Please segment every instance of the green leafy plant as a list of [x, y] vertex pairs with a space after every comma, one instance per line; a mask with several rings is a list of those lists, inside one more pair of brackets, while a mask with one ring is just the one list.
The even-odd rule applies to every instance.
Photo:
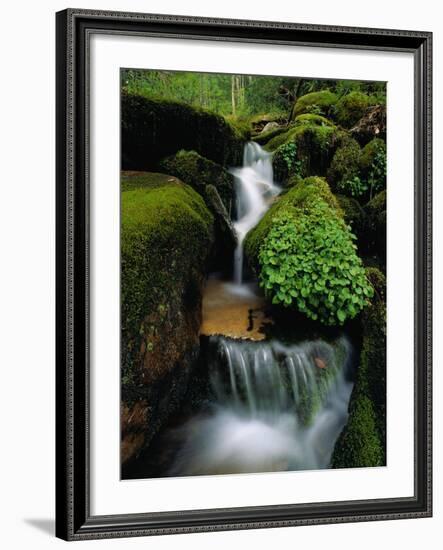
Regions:
[[288, 174], [295, 174], [300, 173], [302, 165], [301, 161], [297, 160], [297, 146], [295, 142], [291, 141], [286, 143], [282, 146], [280, 150], [281, 156], [287, 166]]
[[356, 198], [362, 197], [368, 190], [368, 183], [357, 175], [356, 175], [351, 178], [346, 180], [341, 180], [337, 185], [338, 190], [346, 194]]
[[386, 149], [379, 148], [375, 154], [374, 159], [371, 166], [369, 170], [368, 179], [368, 184], [370, 192], [370, 199], [372, 199], [373, 195], [383, 190], [386, 186], [386, 176], [387, 170], [386, 153]]
[[355, 317], [373, 295], [373, 290], [366, 277], [364, 268], [356, 252], [355, 237], [342, 220], [332, 213], [329, 204], [319, 201], [310, 208], [295, 208], [292, 212], [285, 211], [274, 218], [272, 226], [260, 248], [258, 259], [260, 266], [260, 284], [268, 298], [272, 298], [272, 303], [288, 307], [294, 306], [312, 320], [317, 320], [327, 325], [341, 325], [348, 319]]

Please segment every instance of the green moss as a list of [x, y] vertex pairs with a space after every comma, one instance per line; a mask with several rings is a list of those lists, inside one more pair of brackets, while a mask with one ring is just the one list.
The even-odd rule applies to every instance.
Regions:
[[366, 144], [362, 151], [360, 162], [360, 167], [363, 178], [367, 179], [370, 198], [375, 194], [386, 188], [386, 175], [387, 169], [386, 146], [385, 142], [381, 139], [375, 138]]
[[350, 401], [348, 422], [336, 444], [332, 462], [334, 467], [338, 468], [382, 466], [386, 464], [386, 281], [382, 273], [377, 268], [366, 268], [367, 277], [374, 289], [374, 296], [369, 307], [362, 312], [361, 323], [363, 333], [361, 354], [354, 389]]
[[377, 255], [384, 266], [386, 263], [386, 218], [387, 198], [386, 189], [376, 195], [374, 198], [365, 205], [364, 210], [366, 215], [365, 236], [365, 245], [367, 253]]
[[357, 200], [346, 196], [337, 194], [336, 198], [343, 212], [345, 223], [351, 227], [352, 232], [356, 235], [358, 240], [360, 241], [364, 234], [366, 227], [366, 216], [364, 210]]
[[302, 114], [295, 117], [294, 124], [314, 124], [322, 126], [329, 126], [333, 127], [336, 125], [332, 121], [323, 116], [315, 114], [309, 113], [305, 113], [307, 114]]
[[378, 435], [376, 425], [376, 418], [373, 404], [369, 398], [364, 394], [354, 391], [351, 398], [351, 403], [349, 414], [349, 419], [346, 427], [337, 441], [332, 460], [332, 468], [339, 468], [374, 467], [384, 465], [383, 452], [383, 448]]
[[367, 95], [358, 91], [353, 91], [340, 98], [335, 105], [333, 111], [333, 115], [339, 124], [345, 128], [350, 128], [362, 118], [368, 108], [372, 103], [371, 98]]
[[262, 146], [266, 144], [273, 138], [281, 134], [287, 133], [288, 131], [288, 127], [286, 126], [281, 126], [281, 127], [270, 130], [266, 132], [261, 133], [256, 136], [253, 137], [252, 140]]
[[245, 251], [249, 261], [259, 274], [260, 283], [272, 303], [294, 308], [313, 320], [317, 320], [327, 325], [341, 325], [349, 318], [353, 318], [367, 304], [367, 297], [371, 296], [372, 289], [367, 282], [362, 264], [355, 252], [354, 238], [343, 220], [343, 213], [324, 179], [311, 176], [293, 187], [273, 205], [260, 222], [247, 236], [245, 242]]
[[286, 182], [292, 174], [285, 159], [285, 146], [290, 143], [296, 144], [296, 157], [292, 166], [298, 166], [299, 174], [305, 177], [312, 175], [325, 175], [330, 162], [336, 143], [339, 134], [335, 126], [324, 125], [305, 123], [300, 123], [285, 133], [277, 136], [270, 140], [265, 147], [266, 150], [273, 151], [273, 166], [275, 179], [282, 183]]
[[359, 176], [360, 172], [361, 150], [359, 145], [353, 138], [348, 138], [335, 152], [328, 170], [327, 178], [333, 190], [339, 189], [342, 193], [349, 196], [350, 192], [347, 192], [347, 182], [351, 180], [356, 176]]
[[[157, 174], [145, 174], [138, 188], [133, 181], [133, 187], [121, 193], [121, 304], [122, 364], [123, 378], [136, 384], [137, 377], [134, 370], [138, 368], [141, 344], [152, 331], [161, 334], [163, 325], [173, 316], [173, 323], [181, 323], [180, 319], [199, 308], [199, 292], [194, 292], [193, 286], [203, 279], [207, 258], [213, 242], [213, 218], [202, 199], [192, 188], [178, 181], [171, 182], [169, 176]], [[147, 348], [155, 351], [156, 347], [150, 337]]]
[[326, 116], [329, 114], [331, 108], [337, 101], [337, 95], [328, 90], [321, 90], [323, 91], [312, 92], [300, 97], [297, 101], [294, 111], [294, 117], [304, 113], [311, 113], [320, 114]]
[[386, 151], [386, 144], [383, 140], [378, 138], [374, 138], [363, 147], [360, 162], [360, 166], [363, 173], [367, 176], [370, 169], [375, 159], [377, 154], [381, 151], [385, 153]]
[[144, 97], [140, 95], [123, 93], [121, 99], [121, 122], [122, 168], [126, 170], [151, 170], [157, 167], [160, 159], [175, 153], [180, 149], [195, 150], [205, 157], [225, 166], [241, 164], [243, 145], [246, 137], [219, 115], [181, 103]]
[[163, 159], [160, 164], [162, 171], [177, 177], [185, 183], [191, 186], [204, 197], [206, 185], [214, 185], [218, 192], [228, 212], [231, 211], [234, 201], [234, 177], [221, 166], [208, 159], [203, 157], [194, 151], [187, 151], [181, 150], [173, 156]]

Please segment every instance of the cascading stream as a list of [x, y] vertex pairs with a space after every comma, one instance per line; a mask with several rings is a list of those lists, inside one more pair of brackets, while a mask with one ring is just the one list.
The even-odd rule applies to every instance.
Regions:
[[238, 243], [234, 256], [234, 283], [243, 284], [243, 243], [247, 234], [260, 220], [268, 209], [273, 198], [280, 192], [280, 188], [274, 184], [271, 154], [267, 152], [254, 142], [249, 142], [245, 145], [243, 163], [243, 167], [230, 169], [235, 178], [236, 192], [237, 220], [233, 224], [237, 234]]
[[[349, 374], [352, 364], [352, 347], [344, 336], [330, 343], [319, 339], [288, 345], [275, 340], [256, 341], [218, 336], [210, 336], [209, 348], [205, 355], [211, 390], [211, 403], [172, 434], [174, 441], [179, 442], [168, 476], [317, 469], [329, 468], [335, 443], [347, 420], [347, 412], [352, 386]], [[261, 219], [280, 190], [273, 180], [271, 155], [254, 142], [245, 145], [243, 167], [230, 170], [235, 176], [237, 199], [237, 221], [233, 222], [239, 240], [234, 259], [234, 284], [229, 287], [234, 295], [243, 294], [249, 285], [243, 284], [243, 245], [246, 235]]]
[[212, 337], [210, 345], [210, 380], [216, 400], [210, 413], [192, 419], [185, 427], [185, 442], [177, 455], [170, 475], [187, 475], [292, 470], [321, 469], [329, 467], [335, 443], [347, 420], [347, 409], [352, 387], [349, 377], [352, 353], [350, 343], [343, 336], [331, 344], [318, 340], [287, 346], [277, 341], [263, 342], [240, 341], [221, 337]]

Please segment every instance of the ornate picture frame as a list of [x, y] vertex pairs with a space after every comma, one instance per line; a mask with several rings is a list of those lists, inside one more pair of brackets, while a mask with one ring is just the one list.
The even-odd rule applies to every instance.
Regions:
[[[195, 17], [68, 9], [57, 14], [56, 56], [57, 82], [56, 128], [57, 132], [56, 159], [56, 254], [56, 393], [56, 536], [66, 540], [73, 540], [257, 528], [429, 517], [432, 513], [432, 265], [432, 193], [432, 149], [432, 33], [426, 32], [313, 25], [289, 23], [199, 18]], [[414, 491], [413, 496], [341, 501], [288, 504], [268, 504], [258, 501], [255, 506], [190, 510], [154, 512], [95, 515], [91, 514], [90, 421], [91, 394], [90, 287], [90, 187], [91, 146], [90, 141], [90, 39], [97, 34], [113, 36], [171, 38], [336, 49], [410, 53], [414, 58], [414, 399]]]

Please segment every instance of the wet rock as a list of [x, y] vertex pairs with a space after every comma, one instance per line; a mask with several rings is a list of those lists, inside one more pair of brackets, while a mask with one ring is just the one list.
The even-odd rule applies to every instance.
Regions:
[[386, 141], [386, 106], [382, 105], [374, 105], [376, 106], [369, 107], [366, 112], [350, 130], [351, 135], [363, 146], [374, 138], [380, 138]]
[[146, 447], [160, 427], [179, 406], [187, 387], [187, 382], [198, 354], [201, 317], [202, 288], [214, 238], [213, 216], [198, 193], [177, 179], [171, 182], [168, 175], [145, 173], [122, 177], [121, 268], [121, 394], [122, 404], [121, 413], [122, 429], [121, 454], [122, 466], [134, 458]]
[[261, 134], [263, 134], [269, 131], [274, 130], [280, 127], [278, 123], [274, 121], [270, 122], [268, 122], [263, 128], [261, 132]]

